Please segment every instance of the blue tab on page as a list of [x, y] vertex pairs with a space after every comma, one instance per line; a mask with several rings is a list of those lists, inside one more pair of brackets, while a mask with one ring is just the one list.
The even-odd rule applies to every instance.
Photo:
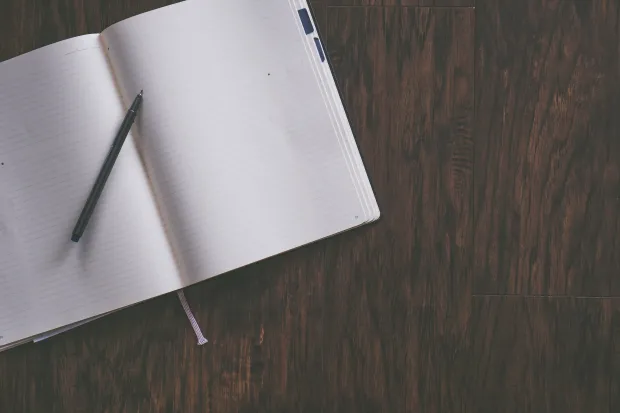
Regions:
[[321, 59], [321, 63], [325, 61], [325, 55], [320, 41], [318, 37], [315, 37], [314, 39], [319, 55]]
[[301, 21], [305, 32], [307, 34], [313, 33], [314, 32], [314, 28], [312, 24], [311, 19], [307, 10], [307, 9], [303, 8], [305, 9], [299, 9], [298, 12]]

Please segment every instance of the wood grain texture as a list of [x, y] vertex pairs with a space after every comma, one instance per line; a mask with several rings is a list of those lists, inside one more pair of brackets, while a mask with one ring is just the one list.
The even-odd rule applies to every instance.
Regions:
[[[612, 373], [610, 339], [612, 318], [618, 318], [619, 299], [528, 298], [512, 297], [476, 297], [473, 301], [470, 329], [472, 367], [470, 371], [473, 382], [471, 393], [475, 401], [471, 411], [479, 413], [540, 413], [617, 412], [617, 408], [610, 410], [610, 377]], [[616, 366], [619, 360], [615, 354]]]
[[408, 6], [431, 7], [471, 7], [475, 6], [475, 0], [316, 0], [325, 2], [329, 6]]
[[609, 387], [610, 391], [610, 412], [616, 412], [620, 411], [620, 300], [616, 299], [614, 301], [613, 315], [611, 321], [611, 345], [611, 357], [610, 370], [611, 374]]
[[475, 216], [475, 293], [590, 296], [618, 295], [620, 291], [620, 118], [617, 113], [620, 106], [619, 24], [620, 3], [616, 1], [544, 1], [478, 0], [476, 35], [476, 117]]
[[175, 3], [179, 0], [153, 0], [137, 1], [115, 0], [2, 0], [0, 4], [0, 61], [8, 59], [58, 41], [76, 36], [93, 33], [98, 33], [112, 24], [129, 17], [157, 8]]
[[[374, 325], [371, 346], [378, 353], [375, 364], [386, 380], [374, 379], [375, 391], [385, 392], [390, 403], [378, 405], [374, 411], [459, 411], [463, 404], [462, 384], [464, 380], [462, 347], [469, 308], [471, 247], [473, 142], [471, 134], [473, 101], [473, 35], [474, 15], [471, 9], [387, 8], [328, 8], [328, 53], [332, 61], [382, 212], [382, 222], [374, 228], [369, 251], [352, 282], [365, 294], [351, 302], [354, 308], [364, 308], [364, 300], [368, 301], [370, 322]], [[360, 374], [350, 367], [351, 380]], [[362, 332], [361, 323], [353, 331]]]
[[[0, 411], [162, 412], [399, 411], [454, 412], [465, 411], [467, 374], [466, 334], [470, 308], [471, 270], [473, 163], [474, 10], [468, 9], [370, 8], [327, 8], [321, 27], [383, 216], [378, 223], [291, 252], [191, 287], [186, 294], [210, 343], [199, 348], [175, 296], [170, 295], [143, 303], [41, 344], [23, 346], [0, 355]], [[60, 0], [36, 3], [31, 0], [9, 0], [9, 14], [0, 14], [0, 47], [3, 59], [82, 32], [100, 30], [105, 24], [160, 4], [144, 0], [128, 6], [118, 0], [90, 4]], [[2, 24], [12, 15], [11, 29]]]

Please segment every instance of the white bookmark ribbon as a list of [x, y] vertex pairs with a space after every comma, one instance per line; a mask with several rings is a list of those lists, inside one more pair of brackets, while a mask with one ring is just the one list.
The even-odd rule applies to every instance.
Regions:
[[186, 314], [195, 333], [198, 340], [198, 345], [203, 345], [209, 341], [204, 337], [202, 332], [190, 308], [186, 298], [184, 294], [183, 290], [178, 290], [177, 293], [182, 306]]

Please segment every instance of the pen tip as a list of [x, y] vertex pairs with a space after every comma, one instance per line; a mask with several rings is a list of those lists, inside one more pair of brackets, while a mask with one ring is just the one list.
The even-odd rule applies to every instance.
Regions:
[[143, 91], [142, 89], [139, 95], [140, 96], [142, 97], [143, 95]]

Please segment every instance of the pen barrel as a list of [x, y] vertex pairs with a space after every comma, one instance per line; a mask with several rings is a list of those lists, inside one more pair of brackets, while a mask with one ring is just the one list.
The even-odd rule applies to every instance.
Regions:
[[72, 234], [72, 240], [77, 243], [88, 223], [98, 201], [123, 145], [132, 127], [137, 115], [137, 111], [141, 105], [142, 97], [140, 94], [136, 99], [127, 113], [123, 122], [106, 158], [95, 183], [92, 188], [89, 196]]
[[134, 121], [137, 116], [137, 112], [133, 111], [134, 110], [129, 110], [120, 128], [116, 139], [113, 144], [113, 148], [122, 146], [133, 125]]

